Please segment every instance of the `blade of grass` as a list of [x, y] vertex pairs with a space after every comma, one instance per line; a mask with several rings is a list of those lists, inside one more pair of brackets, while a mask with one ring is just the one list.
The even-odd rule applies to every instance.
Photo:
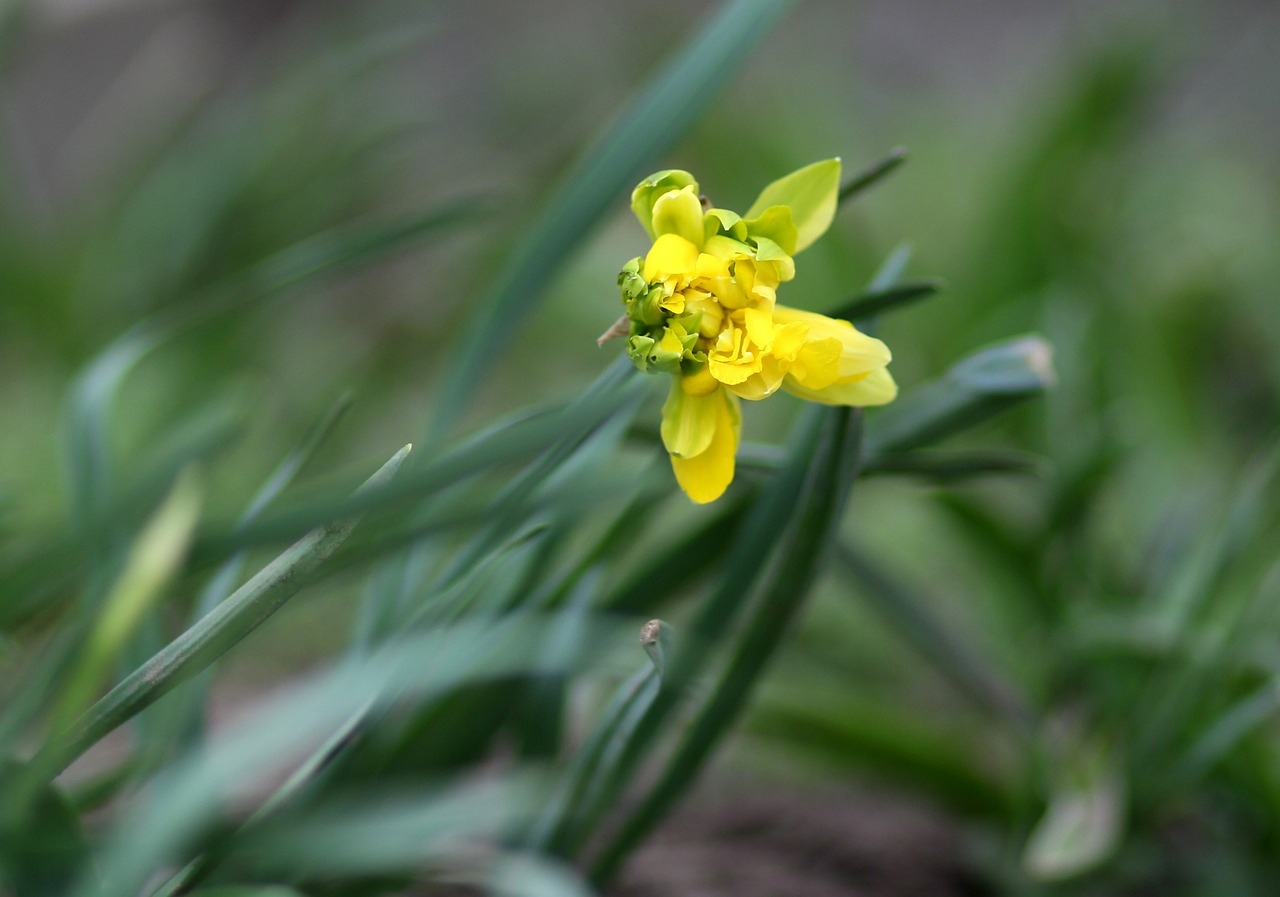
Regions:
[[[567, 433], [587, 433], [629, 404], [611, 392], [590, 393], [558, 413], [533, 415], [516, 421], [501, 429], [489, 431], [482, 437], [467, 440], [404, 473], [394, 485], [367, 489], [349, 497], [322, 499], [250, 524], [225, 535], [205, 538], [197, 542], [197, 557], [207, 554], [219, 555], [245, 547], [297, 536], [322, 522], [378, 509], [403, 508], [493, 467], [518, 461], [560, 443]], [[630, 388], [638, 391], [648, 387], [640, 378], [632, 378]]]
[[[301, 444], [282, 460], [251, 499], [238, 525], [242, 526], [253, 520], [288, 487], [314, 453], [333, 431], [354, 402], [353, 396], [348, 393], [341, 396], [312, 428]], [[206, 716], [204, 710], [216, 660], [204, 671], [176, 688], [167, 700], [171, 713], [182, 718], [161, 729], [188, 744], [194, 743], [203, 733]], [[234, 591], [236, 581], [241, 577], [248, 553], [241, 551], [229, 558], [217, 570], [200, 593], [187, 625], [194, 626], [201, 618], [210, 613]], [[154, 760], [164, 755], [169, 744], [154, 733], [148, 738], [140, 740]]]
[[60, 689], [50, 727], [54, 734], [63, 732], [85, 708], [147, 613], [159, 599], [178, 572], [186, 555], [198, 518], [201, 501], [200, 490], [189, 473], [175, 483], [169, 497], [155, 513], [133, 544], [122, 572], [103, 600], [100, 612], [69, 673], [68, 679]]
[[719, 741], [727, 734], [818, 575], [828, 553], [856, 473], [861, 447], [861, 414], [845, 407], [821, 411], [822, 434], [813, 447], [793, 522], [783, 530], [783, 544], [778, 553], [779, 560], [742, 635], [734, 644], [732, 656], [717, 677], [710, 695], [699, 710], [657, 780], [592, 865], [590, 878], [598, 886], [608, 886], [630, 852], [654, 829], [678, 798], [685, 794]]
[[[177, 685], [203, 669], [261, 623], [302, 588], [310, 574], [338, 549], [358, 523], [358, 518], [348, 518], [316, 530], [283, 553], [215, 609], [113, 689], [85, 713], [70, 729], [54, 736], [37, 755], [38, 765], [54, 776], [91, 745]], [[407, 445], [369, 479], [362, 489], [376, 489], [392, 481], [410, 451]]]
[[[271, 699], [250, 719], [162, 771], [140, 801], [125, 809], [99, 854], [96, 868], [85, 871], [72, 897], [133, 897], [157, 870], [190, 860], [212, 823], [222, 820], [227, 796], [296, 768], [297, 758], [314, 756], [311, 746], [323, 743], [371, 701], [376, 713], [403, 701], [438, 698], [471, 683], [500, 680], [519, 674], [549, 672], [538, 649], [547, 635], [546, 622], [527, 616], [515, 621], [474, 620], [430, 633], [413, 636], [358, 660], [341, 664]], [[587, 633], [590, 644], [607, 643], [621, 635], [602, 625]]]
[[1010, 683], [984, 661], [981, 652], [959, 638], [932, 613], [926, 601], [883, 570], [863, 552], [846, 542], [838, 548], [836, 555], [841, 565], [863, 586], [862, 595], [889, 624], [928, 661], [938, 667], [954, 685], [982, 706], [1010, 720], [1029, 734], [1035, 718], [1031, 707]]
[[822, 431], [823, 419], [820, 408], [806, 408], [799, 425], [794, 430], [787, 463], [752, 503], [736, 506], [747, 513], [745, 520], [729, 515], [724, 520], [728, 531], [721, 533], [718, 520], [692, 535], [691, 542], [672, 544], [672, 565], [650, 563], [645, 571], [638, 571], [634, 586], [621, 593], [641, 608], [655, 604], [654, 570], [681, 569], [688, 561], [693, 540], [709, 540], [715, 550], [718, 539], [724, 538], [725, 574], [690, 626], [684, 649], [677, 651], [667, 678], [670, 686], [658, 692], [614, 764], [613, 776], [622, 781], [628, 781], [680, 701], [686, 689], [707, 662], [713, 649], [731, 629], [774, 554], [778, 532], [785, 529], [795, 514], [814, 446]]
[[660, 688], [671, 637], [670, 626], [656, 619], [642, 626], [641, 641], [651, 661], [620, 685], [605, 706], [593, 731], [575, 754], [559, 785], [546, 804], [524, 842], [526, 848], [564, 857], [573, 856], [625, 785], [615, 774], [618, 769], [616, 761], [626, 750], [626, 745]]
[[96, 357], [78, 378], [72, 388], [67, 417], [67, 436], [73, 519], [94, 529], [101, 525], [112, 499], [111, 466], [108, 426], [111, 407], [124, 378], [160, 341], [156, 334], [144, 328], [135, 328], [115, 341]]
[[944, 482], [994, 474], [1035, 474], [1044, 471], [1047, 463], [1043, 457], [1029, 453], [1010, 450], [958, 450], [954, 451], [916, 451], [902, 454], [869, 456], [864, 463], [862, 475], [893, 474], [917, 476]]
[[973, 426], [1003, 411], [1012, 405], [1042, 392], [1054, 382], [1051, 347], [1039, 336], [1024, 336], [983, 349], [957, 363], [942, 379], [919, 388], [879, 412], [867, 440], [867, 454], [880, 455], [903, 452], [926, 445]]
[[515, 336], [524, 320], [537, 308], [541, 294], [571, 250], [616, 202], [619, 196], [683, 134], [739, 66], [751, 57], [750, 51], [789, 6], [789, 0], [729, 0], [705, 27], [667, 62], [622, 112], [611, 128], [565, 175], [527, 232], [532, 235], [518, 246], [498, 273], [461, 340], [451, 363], [434, 415], [437, 431], [444, 432], [456, 425], [470, 392], [492, 367], [492, 358]]
[[831, 317], [857, 322], [861, 322], [887, 311], [895, 310], [933, 296], [943, 288], [943, 281], [936, 279], [921, 279], [901, 282], [876, 289], [868, 288], [825, 314]]
[[842, 205], [876, 184], [894, 171], [907, 160], [909, 153], [905, 147], [897, 147], [882, 159], [852, 177], [841, 186], [838, 196], [838, 203]]

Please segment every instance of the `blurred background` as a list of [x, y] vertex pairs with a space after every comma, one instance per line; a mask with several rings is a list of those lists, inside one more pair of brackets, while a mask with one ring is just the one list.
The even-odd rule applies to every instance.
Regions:
[[[743, 208], [765, 182], [810, 161], [838, 154], [850, 172], [906, 146], [908, 165], [840, 215], [834, 231], [805, 255], [786, 302], [823, 311], [852, 296], [896, 245], [912, 246], [909, 276], [942, 278], [942, 295], [881, 323], [903, 389], [938, 376], [964, 354], [1011, 333], [1040, 332], [1055, 346], [1056, 389], [958, 442], [1035, 453], [1034, 473], [945, 484], [878, 476], [860, 485], [844, 530], [859, 554], [842, 558], [864, 587], [826, 582], [724, 761], [767, 782], [827, 788], [836, 782], [913, 795], [960, 824], [966, 846], [1012, 891], [1031, 892], [1060, 871], [1061, 855], [1026, 853], [1058, 795], [1110, 838], [1079, 866], [1128, 844], [1096, 893], [1127, 893], [1128, 882], [1190, 881], [1204, 893], [1273, 893], [1280, 884], [1280, 749], [1270, 704], [1230, 731], [1214, 728], [1243, 700], [1270, 693], [1278, 679], [1276, 515], [1264, 497], [1280, 405], [1280, 6], [1263, 0], [1040, 3], [810, 0], [796, 5], [662, 165], [692, 170], [717, 206]], [[204, 316], [148, 357], [126, 383], [112, 438], [123, 470], [141, 472], [187, 445], [216, 445], [220, 461], [209, 469], [211, 512], [229, 518], [326, 406], [350, 390], [355, 405], [315, 465], [338, 479], [422, 435], [469, 305], [572, 161], [614, 120], [638, 86], [715, 7], [708, 2], [410, 2], [10, 0], [0, 13], [0, 529], [15, 545], [65, 514], [63, 398], [79, 370], [136, 322], [165, 313]], [[541, 285], [550, 298], [495, 357], [467, 427], [524, 405], [574, 395], [618, 354], [594, 340], [619, 314], [615, 272], [647, 245], [621, 193], [606, 223]], [[234, 299], [233, 276], [316, 233], [435, 209], [459, 210], [463, 224], [357, 275], [262, 298]], [[351, 584], [339, 578], [262, 627], [219, 680], [232, 701], [330, 654], [352, 620]], [[746, 408], [749, 440], [780, 440], [796, 409], [785, 400]], [[913, 595], [950, 634], [940, 643], [875, 599], [896, 589]], [[1018, 760], [1028, 717], [1045, 745], [1037, 767]], [[1179, 843], [1207, 846], [1163, 879]], [[25, 652], [15, 648], [0, 663], [21, 668]]]

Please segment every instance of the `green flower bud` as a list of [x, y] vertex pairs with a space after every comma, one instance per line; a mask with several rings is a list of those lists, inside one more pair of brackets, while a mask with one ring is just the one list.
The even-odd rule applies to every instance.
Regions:
[[627, 353], [632, 362], [643, 372], [652, 373], [649, 357], [656, 343], [652, 337], [638, 333], [634, 333], [627, 340]]
[[628, 262], [620, 271], [618, 279], [618, 284], [621, 290], [624, 302], [634, 299], [644, 294], [649, 287], [641, 275], [643, 260], [640, 256]]

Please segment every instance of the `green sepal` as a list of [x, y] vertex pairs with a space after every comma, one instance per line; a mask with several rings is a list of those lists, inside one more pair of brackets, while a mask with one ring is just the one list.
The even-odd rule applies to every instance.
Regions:
[[793, 222], [797, 229], [797, 239], [794, 252], [799, 252], [808, 247], [828, 229], [836, 211], [838, 200], [841, 166], [838, 157], [810, 164], [769, 184], [743, 216], [747, 220], [760, 217], [772, 206], [786, 206], [790, 208]]
[[770, 207], [757, 217], [742, 222], [750, 238], [766, 238], [777, 244], [787, 255], [793, 255], [797, 250], [798, 230], [794, 222], [790, 206], [779, 205]]
[[655, 327], [662, 324], [668, 317], [668, 313], [661, 308], [661, 304], [667, 297], [661, 286], [655, 286], [650, 288], [642, 295], [626, 303], [628, 316], [633, 322], [646, 328]]
[[686, 353], [684, 357], [690, 357], [689, 353], [693, 353], [696, 349], [703, 312], [699, 311], [688, 313], [672, 319], [672, 323], [677, 324], [685, 330], [686, 335], [680, 339]]
[[768, 237], [760, 236], [754, 239], [756, 246], [755, 256], [757, 264], [768, 263], [773, 264], [777, 267], [779, 280], [784, 281], [791, 280], [795, 275], [795, 263], [790, 254], [784, 251], [782, 247]]
[[664, 170], [651, 175], [640, 182], [632, 192], [631, 209], [652, 240], [657, 237], [653, 224], [653, 208], [658, 199], [668, 192], [692, 186], [694, 194], [698, 193], [698, 182], [689, 172], [680, 170]]
[[644, 334], [632, 334], [627, 340], [627, 354], [631, 361], [644, 373], [653, 373], [649, 359], [656, 342], [652, 337]]
[[643, 262], [642, 257], [637, 257], [625, 264], [618, 275], [618, 284], [622, 293], [624, 303], [628, 302], [644, 294], [648, 286], [641, 274]]
[[725, 234], [740, 242], [745, 241], [748, 235], [747, 227], [741, 216], [731, 210], [711, 208], [704, 215], [704, 242], [717, 234]]
[[661, 340], [654, 343], [650, 350], [648, 357], [649, 363], [653, 369], [665, 373], [675, 374], [680, 372], [680, 366], [684, 356], [684, 348], [681, 344], [681, 350], [677, 352], [663, 347]]

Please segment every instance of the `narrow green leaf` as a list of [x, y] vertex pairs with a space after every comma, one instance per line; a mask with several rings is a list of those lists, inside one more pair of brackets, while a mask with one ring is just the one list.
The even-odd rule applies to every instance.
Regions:
[[[477, 620], [410, 637], [366, 656], [341, 663], [269, 700], [257, 714], [160, 772], [142, 799], [123, 809], [97, 856], [97, 865], [83, 874], [72, 897], [133, 897], [157, 871], [191, 860], [211, 824], [223, 819], [227, 795], [259, 782], [271, 782], [297, 768], [299, 756], [315, 756], [307, 749], [325, 742], [352, 717], [370, 707], [377, 714], [405, 701], [437, 700], [465, 685], [554, 670], [545, 667], [537, 649], [549, 630], [544, 620], [528, 616], [509, 621]], [[589, 643], [619, 638], [617, 627], [600, 624], [587, 633]]]
[[[340, 397], [313, 427], [301, 444], [282, 460], [251, 499], [239, 523], [242, 527], [252, 521], [291, 484], [296, 476], [318, 448], [334, 430], [353, 402], [353, 396], [349, 392]], [[178, 720], [162, 729], [192, 744], [203, 731], [206, 718], [205, 703], [215, 663], [189, 681], [177, 687], [167, 701]], [[213, 610], [234, 591], [235, 584], [242, 574], [248, 552], [240, 551], [229, 558], [221, 565], [201, 591], [188, 624], [193, 625]], [[155, 757], [161, 756], [173, 738], [162, 739], [161, 733], [154, 732], [141, 743]]]
[[944, 378], [919, 388], [879, 412], [868, 435], [868, 454], [902, 452], [935, 442], [977, 424], [1027, 398], [1037, 395], [1053, 384], [1052, 351], [1048, 343], [1038, 336], [1024, 336], [976, 352], [955, 365]]
[[865, 290], [874, 293], [888, 290], [900, 281], [912, 257], [912, 248], [910, 243], [902, 242], [894, 248], [877, 269]]
[[317, 234], [266, 258], [205, 288], [196, 300], [164, 320], [167, 326], [186, 327], [202, 322], [212, 315], [221, 314], [321, 277], [351, 271], [421, 245], [426, 237], [474, 219], [486, 209], [485, 203], [472, 199], [391, 221], [355, 224]]
[[148, 612], [163, 594], [164, 590], [178, 572], [186, 555], [198, 518], [202, 497], [193, 475], [189, 473], [179, 477], [167, 499], [155, 513], [131, 547], [122, 572], [104, 599], [97, 619], [59, 696], [51, 727], [55, 734], [64, 730], [85, 707]]
[[[368, 489], [349, 497], [322, 499], [236, 529], [233, 533], [198, 541], [195, 553], [220, 555], [240, 548], [297, 536], [321, 522], [377, 509], [403, 508], [493, 467], [515, 462], [562, 443], [568, 433], [588, 433], [617, 413], [627, 410], [651, 384], [639, 377], [623, 378], [622, 396], [611, 390], [590, 391], [567, 408], [523, 416], [499, 428], [492, 428], [445, 451], [405, 472], [394, 485]], [[427, 520], [433, 514], [438, 520], [446, 513], [436, 508], [426, 508], [420, 528], [416, 520], [411, 530], [429, 531]], [[479, 512], [472, 510], [458, 515], [473, 521]], [[616, 370], [625, 373], [625, 367], [619, 364]]]
[[83, 524], [98, 526], [112, 498], [110, 453], [108, 424], [115, 395], [126, 376], [160, 341], [159, 332], [141, 325], [122, 336], [96, 357], [77, 380], [72, 389], [67, 421], [67, 430], [73, 518]]
[[[46, 783], [37, 789], [21, 814], [13, 814], [7, 804], [0, 816], [0, 890], [15, 897], [44, 897], [66, 893], [90, 855], [90, 845], [77, 815], [60, 790], [52, 784]], [[19, 764], [6, 759], [0, 763], [0, 785], [29, 778], [28, 770], [18, 768]]]
[[899, 282], [879, 289], [868, 288], [831, 311], [825, 312], [828, 316], [851, 321], [856, 323], [889, 311], [896, 310], [934, 295], [942, 289], [943, 282], [936, 279], [926, 279]]
[[629, 743], [661, 687], [671, 638], [670, 626], [659, 620], [651, 620], [641, 628], [641, 642], [652, 663], [628, 678], [613, 694], [591, 734], [576, 753], [557, 790], [546, 804], [526, 842], [529, 848], [567, 857], [573, 856], [598, 825], [600, 819], [612, 806], [626, 784], [625, 771], [618, 761], [629, 751]]
[[815, 685], [791, 701], [772, 700], [751, 712], [752, 737], [832, 767], [838, 773], [844, 771], [892, 783], [910, 792], [924, 793], [929, 799], [963, 813], [1008, 820], [1017, 803], [998, 777], [985, 771], [980, 740], [944, 721], [932, 720], [893, 696], [877, 700], [850, 686], [847, 681], [840, 681], [834, 694], [826, 694]]
[[1116, 850], [1122, 837], [1126, 802], [1122, 780], [1104, 752], [1084, 758], [1067, 758], [1071, 768], [1051, 797], [1045, 813], [1031, 833], [1023, 855], [1023, 866], [1032, 877], [1045, 881], [1058, 881], [1074, 877], [1094, 868]]
[[[271, 615], [306, 584], [307, 577], [340, 547], [355, 527], [359, 518], [349, 518], [330, 524], [311, 533], [280, 555], [215, 609], [97, 702], [68, 730], [52, 739], [37, 757], [56, 775], [92, 744], [177, 685], [202, 670]], [[404, 447], [360, 488], [374, 490], [390, 482], [407, 458], [410, 446]]]
[[713, 750], [736, 719], [820, 571], [829, 550], [855, 476], [861, 449], [861, 414], [846, 408], [823, 409], [815, 419], [822, 423], [820, 439], [810, 443], [812, 455], [797, 502], [794, 521], [783, 530], [778, 563], [740, 637], [733, 646], [731, 656], [658, 779], [592, 865], [591, 880], [598, 885], [608, 885], [629, 853], [650, 833], [693, 782]]
[[527, 232], [529, 236], [508, 259], [480, 304], [451, 362], [446, 366], [447, 380], [434, 413], [439, 431], [455, 427], [470, 392], [492, 366], [492, 360], [515, 335], [526, 318], [535, 310], [552, 277], [584, 235], [695, 120], [737, 68], [751, 57], [751, 50], [789, 6], [789, 0], [730, 0], [692, 40], [667, 62], [620, 115], [614, 125], [565, 175]]
[[919, 450], [905, 453], [868, 456], [863, 467], [863, 475], [886, 474], [915, 476], [937, 481], [947, 482], [994, 474], [1036, 474], [1046, 470], [1047, 460], [1041, 456], [1012, 450], [977, 450], [923, 451]]
[[925, 600], [886, 572], [864, 553], [845, 542], [837, 551], [838, 561], [863, 587], [861, 595], [926, 661], [935, 665], [962, 691], [982, 705], [1021, 727], [1031, 726], [1034, 718], [1031, 708], [1010, 682], [986, 662], [981, 650], [965, 641], [936, 617]]
[[1280, 709], [1280, 681], [1273, 680], [1230, 706], [1211, 723], [1189, 749], [1177, 769], [1176, 779], [1183, 782], [1194, 781], [1214, 767], [1246, 737], [1275, 716]]
[[894, 149], [884, 158], [851, 178], [842, 185], [839, 192], [838, 200], [841, 205], [855, 197], [877, 183], [896, 169], [907, 160], [909, 154], [906, 148], [899, 147]]

